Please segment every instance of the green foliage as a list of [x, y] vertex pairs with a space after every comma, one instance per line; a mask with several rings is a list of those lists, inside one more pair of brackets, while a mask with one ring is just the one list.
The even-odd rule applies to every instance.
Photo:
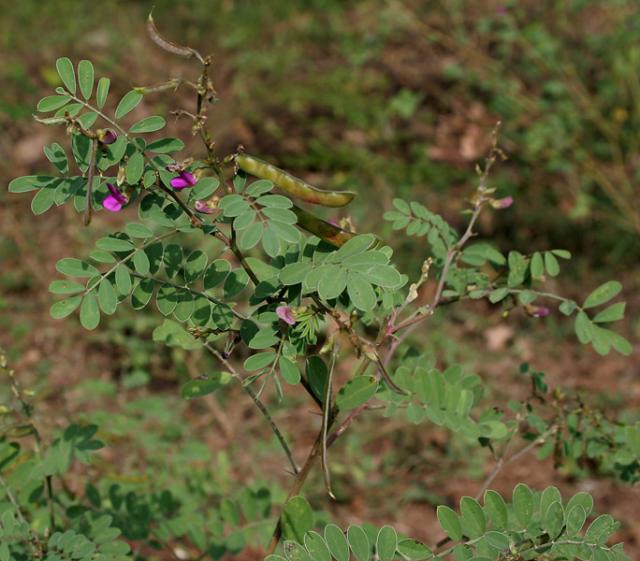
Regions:
[[[388, 248], [370, 249], [376, 239], [372, 234], [353, 237], [336, 251], [327, 251], [325, 246], [319, 245], [314, 248], [309, 244], [301, 253], [301, 260], [285, 265], [279, 273], [279, 282], [288, 287], [301, 287], [302, 294], [316, 293], [321, 300], [325, 302], [338, 299], [345, 293], [355, 308], [364, 312], [370, 311], [376, 306], [378, 299], [376, 288], [384, 292], [398, 290], [407, 280], [389, 262], [392, 251]], [[307, 259], [308, 249], [313, 251], [312, 258]]]
[[427, 420], [440, 426], [444, 426], [471, 439], [485, 438], [501, 440], [508, 436], [509, 431], [502, 419], [502, 415], [491, 409], [471, 415], [473, 406], [485, 393], [486, 389], [479, 376], [464, 373], [461, 367], [451, 367], [444, 372], [422, 366], [426, 361], [423, 356], [421, 361], [409, 361], [395, 371], [394, 381], [409, 394], [405, 396], [387, 392], [386, 397], [390, 402], [387, 408], [387, 414], [392, 414], [399, 408], [404, 409], [407, 420], [414, 423], [420, 423]]
[[[540, 556], [550, 560], [572, 559], [605, 559], [628, 560], [620, 543], [610, 547], [605, 542], [620, 526], [610, 515], [600, 515], [584, 528], [587, 517], [592, 510], [593, 501], [587, 493], [579, 493], [564, 503], [557, 488], [551, 487], [536, 493], [521, 483], [514, 489], [512, 503], [506, 503], [499, 494], [491, 490], [485, 493], [483, 505], [471, 497], [462, 497], [460, 504], [460, 514], [446, 506], [438, 506], [438, 521], [453, 544], [447, 543], [434, 550], [415, 540], [400, 536], [390, 525], [377, 530], [370, 527], [350, 526], [345, 534], [335, 526], [326, 526], [324, 537], [314, 532], [308, 532], [303, 539], [283, 544], [283, 554], [287, 561], [295, 561], [303, 558], [348, 561], [351, 553], [359, 561], [405, 559], [417, 561], [448, 558], [479, 559], [498, 560], [510, 558], [534, 559]], [[264, 561], [275, 561], [281, 557], [269, 556]]]
[[[375, 234], [357, 232], [348, 224], [336, 226], [293, 204], [303, 187], [314, 193], [313, 203], [333, 208], [336, 194], [318, 189], [277, 169], [276, 185], [287, 195], [277, 194], [256, 163], [254, 181], [237, 169], [239, 154], [219, 154], [206, 126], [208, 106], [218, 99], [209, 77], [209, 60], [194, 49], [163, 39], [150, 16], [147, 26], [152, 40], [165, 51], [198, 62], [202, 74], [194, 81], [169, 81], [167, 87], [132, 89], [113, 105], [109, 100], [110, 80], [96, 77], [92, 62], [60, 58], [55, 65], [62, 85], [39, 102], [37, 121], [48, 126], [65, 125], [67, 146], [55, 142], [44, 148], [54, 174], [16, 178], [8, 185], [11, 193], [35, 192], [31, 210], [38, 215], [69, 202], [89, 226], [93, 211], [137, 212], [137, 219], [99, 238], [86, 258], [61, 258], [55, 268], [67, 278], [52, 280], [49, 291], [63, 297], [51, 306], [51, 316], [60, 320], [78, 311], [80, 324], [89, 331], [128, 305], [137, 312], [155, 301], [152, 341], [165, 351], [201, 358], [206, 352], [218, 361], [217, 369], [182, 376], [180, 396], [186, 401], [208, 397], [237, 381], [268, 423], [296, 478], [289, 494], [247, 484], [236, 494], [220, 483], [214, 470], [201, 470], [192, 481], [191, 465], [178, 461], [165, 481], [144, 486], [98, 481], [87, 484], [82, 495], [65, 484], [79, 463], [94, 463], [93, 453], [103, 447], [98, 430], [131, 433], [142, 448], [151, 445], [126, 415], [93, 423], [73, 424], [44, 445], [29, 403], [6, 364], [1, 365], [10, 380], [17, 421], [0, 441], [0, 482], [8, 499], [0, 504], [0, 561], [33, 553], [38, 559], [116, 561], [133, 558], [129, 543], [145, 548], [168, 548], [176, 558], [175, 544], [186, 540], [201, 559], [237, 554], [248, 544], [266, 545], [274, 523], [269, 560], [284, 559], [273, 551], [280, 541], [286, 561], [327, 561], [416, 559], [497, 560], [511, 558], [627, 560], [621, 546], [606, 545], [617, 524], [610, 515], [601, 515], [582, 531], [594, 504], [589, 494], [578, 494], [565, 503], [555, 487], [537, 493], [522, 482], [515, 486], [510, 504], [494, 491], [485, 492], [482, 504], [470, 496], [461, 497], [458, 511], [442, 503], [435, 510], [449, 541], [430, 548], [390, 527], [352, 526], [345, 532], [320, 517], [300, 492], [316, 457], [320, 456], [327, 493], [333, 497], [329, 447], [364, 409], [384, 408], [386, 416], [401, 412], [410, 423], [431, 423], [496, 456], [499, 469], [512, 442], [520, 436], [543, 456], [555, 451], [558, 463], [585, 454], [623, 481], [635, 482], [640, 471], [640, 425], [615, 423], [598, 414], [557, 400], [553, 416], [533, 408], [534, 397], [545, 404], [546, 385], [542, 373], [531, 373], [533, 396], [502, 411], [491, 400], [490, 386], [458, 364], [437, 368], [436, 356], [408, 344], [410, 329], [428, 320], [445, 305], [483, 299], [506, 310], [520, 309], [537, 321], [552, 312], [538, 302], [559, 302], [559, 312], [574, 319], [576, 337], [604, 355], [613, 350], [629, 355], [632, 346], [621, 335], [601, 325], [622, 320], [626, 304], [612, 301], [621, 291], [621, 284], [610, 280], [593, 291], [582, 304], [539, 288], [560, 273], [559, 260], [572, 257], [565, 249], [502, 253], [488, 242], [470, 243], [482, 212], [510, 207], [511, 199], [495, 199], [496, 188], [488, 186], [489, 172], [503, 155], [495, 139], [466, 208], [469, 223], [461, 233], [420, 203], [396, 198], [384, 217], [396, 232], [428, 240], [428, 247], [418, 248], [421, 275], [413, 281], [399, 270], [392, 248]], [[180, 84], [195, 93], [197, 114], [186, 113], [205, 148], [185, 159], [173, 156], [186, 146], [179, 138], [137, 136], [156, 133], [167, 125], [164, 116], [152, 115], [134, 121], [133, 113], [145, 96]], [[322, 413], [322, 426], [304, 466], [300, 467], [262, 397], [271, 383], [280, 402], [289, 404], [288, 386], [297, 386]], [[135, 414], [152, 415], [160, 423], [175, 412], [150, 399], [142, 399]], [[389, 111], [407, 119], [418, 107], [417, 97], [400, 93]], [[351, 375], [333, 375], [354, 357], [360, 362]], [[33, 451], [23, 451], [15, 435], [34, 436]], [[429, 303], [418, 301], [420, 287], [434, 284]]]
[[[534, 407], [531, 402], [525, 406], [512, 404], [513, 411], [522, 414], [529, 425], [527, 439], [543, 438], [544, 442], [538, 450], [538, 457], [541, 461], [553, 454], [556, 465], [564, 465], [578, 471], [585, 471], [585, 466], [590, 464], [602, 473], [613, 475], [622, 481], [634, 483], [640, 480], [640, 449], [638, 445], [640, 426], [637, 422], [625, 422], [612, 420], [601, 410], [584, 405], [578, 395], [562, 392], [558, 398], [556, 415], [545, 418], [545, 407]], [[551, 392], [545, 382], [543, 373], [531, 371], [526, 363], [521, 370], [526, 375], [531, 376], [534, 389], [533, 398], [544, 403]], [[544, 437], [553, 433], [553, 439]]]
[[384, 214], [384, 219], [392, 222], [393, 230], [406, 229], [407, 235], [418, 237], [426, 236], [435, 256], [443, 259], [447, 251], [457, 240], [457, 236], [454, 230], [438, 215], [431, 212], [424, 206], [416, 202], [408, 203], [401, 199], [397, 198], [392, 201], [396, 211], [389, 211]]

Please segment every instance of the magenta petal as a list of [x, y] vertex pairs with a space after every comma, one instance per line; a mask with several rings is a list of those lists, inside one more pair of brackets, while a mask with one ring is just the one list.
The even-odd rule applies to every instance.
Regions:
[[175, 178], [173, 178], [170, 182], [171, 186], [176, 190], [180, 190], [191, 186], [191, 184], [186, 181], [186, 180], [179, 176]]
[[276, 309], [276, 313], [280, 319], [289, 325], [294, 325], [296, 322], [292, 309], [288, 306], [278, 306]]
[[119, 191], [119, 189], [112, 184], [111, 183], [107, 183], [107, 187], [110, 192], [112, 197], [122, 205], [127, 203], [128, 199], [124, 194]]
[[103, 201], [102, 204], [105, 209], [111, 212], [117, 212], [121, 210], [122, 206], [128, 202], [128, 198], [124, 194], [119, 191], [117, 187], [110, 183], [107, 183], [107, 187], [110, 193]]
[[125, 204], [128, 200], [126, 196], [119, 191], [113, 184], [109, 183], [107, 183], [107, 187], [110, 192], [112, 197], [121, 204]]
[[122, 208], [122, 202], [117, 198], [113, 195], [108, 195], [102, 202], [103, 207], [108, 211], [113, 212], [119, 212]]
[[[180, 190], [185, 188], [194, 186], [197, 182], [197, 180], [191, 172], [182, 170], [184, 171], [179, 171], [179, 175], [171, 180], [170, 183], [173, 188], [177, 190]], [[167, 170], [169, 167], [167, 165]]]
[[197, 182], [196, 178], [195, 178], [194, 174], [188, 171], [184, 171], [180, 173], [180, 176], [192, 186], [196, 184]]

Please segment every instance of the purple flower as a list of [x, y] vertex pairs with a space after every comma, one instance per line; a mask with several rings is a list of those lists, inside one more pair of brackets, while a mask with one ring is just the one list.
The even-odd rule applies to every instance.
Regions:
[[194, 186], [197, 182], [197, 180], [194, 175], [195, 174], [185, 170], [179, 172], [177, 177], [173, 178], [170, 182], [171, 186], [176, 190], [182, 190], [182, 189]]
[[276, 313], [280, 319], [289, 325], [293, 325], [297, 322], [294, 316], [293, 311], [290, 306], [278, 306], [276, 309]]
[[107, 145], [114, 143], [117, 139], [118, 137], [115, 131], [114, 131], [110, 129], [106, 129], [101, 136], [100, 141], [102, 144]]
[[491, 202], [491, 206], [496, 209], [500, 209], [500, 210], [509, 208], [513, 203], [513, 198], [510, 196], [499, 199], [493, 199]]
[[205, 214], [213, 214], [216, 210], [214, 206], [210, 202], [206, 201], [201, 201], [196, 201], [194, 206], [196, 211]]
[[536, 318], [543, 318], [547, 316], [551, 313], [551, 311], [548, 307], [540, 306], [536, 306], [532, 311], [531, 315]]
[[107, 186], [110, 192], [110, 194], [103, 200], [102, 204], [104, 208], [108, 211], [113, 212], [119, 212], [122, 208], [122, 206], [128, 202], [128, 198], [123, 194], [111, 183], [107, 183]]

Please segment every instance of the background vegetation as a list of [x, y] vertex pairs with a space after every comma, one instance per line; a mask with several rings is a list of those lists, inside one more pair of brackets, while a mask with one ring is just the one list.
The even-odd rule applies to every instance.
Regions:
[[[624, 334], [634, 342], [638, 340], [640, 229], [638, 135], [640, 116], [640, 9], [635, 1], [497, 2], [325, 1], [216, 2], [155, 0], [154, 17], [165, 34], [214, 55], [213, 77], [220, 99], [211, 121], [223, 153], [241, 145], [317, 184], [359, 191], [354, 219], [366, 228], [396, 194], [420, 201], [458, 225], [461, 198], [475, 178], [475, 163], [486, 153], [495, 121], [502, 120], [502, 143], [510, 157], [492, 177], [500, 192], [515, 197], [514, 207], [481, 223], [481, 231], [507, 246], [533, 250], [560, 246], [574, 253], [573, 281], [564, 291], [578, 299], [611, 275], [623, 281], [628, 308]], [[251, 484], [226, 511], [230, 521], [241, 512], [243, 501], [280, 500], [284, 490], [268, 481], [286, 480], [273, 438], [238, 389], [229, 388], [200, 401], [185, 401], [178, 390], [185, 380], [198, 375], [199, 357], [158, 346], [150, 335], [159, 318], [123, 311], [90, 334], [50, 319], [47, 287], [58, 258], [81, 253], [97, 234], [83, 230], [69, 209], [60, 208], [34, 223], [27, 198], [0, 192], [0, 342], [24, 384], [35, 393], [37, 418], [46, 439], [71, 422], [98, 422], [109, 429], [98, 436], [109, 445], [89, 471], [79, 471], [74, 492], [87, 492], [86, 483], [102, 477], [112, 510], [119, 512], [117, 496], [134, 493], [140, 506], [134, 517], [123, 506], [119, 516], [130, 517], [131, 537], [153, 530], [161, 541], [164, 529], [153, 527], [153, 511], [171, 506], [171, 497], [153, 495], [157, 489], [168, 489], [191, 504], [216, 498], [243, 483]], [[145, 35], [144, 22], [152, 2], [58, 0], [44, 2], [17, 2], [1, 16], [0, 176], [4, 181], [42, 169], [45, 162], [41, 149], [51, 133], [31, 121], [32, 106], [58, 79], [52, 63], [58, 56], [90, 57], [119, 93], [185, 73], [183, 64], [158, 52]], [[439, 537], [432, 505], [475, 493], [488, 468], [487, 456], [470, 457], [465, 445], [439, 429], [407, 428], [394, 419], [364, 418], [333, 455], [337, 501], [330, 507], [336, 520], [391, 522], [407, 533], [433, 544]], [[640, 403], [638, 356], [600, 358], [590, 349], [560, 338], [568, 328], [553, 315], [521, 332], [519, 316], [505, 317], [480, 303], [473, 311], [453, 312], [453, 333], [417, 332], [443, 364], [455, 359], [496, 384], [493, 399], [528, 396], [530, 379], [518, 369], [523, 361], [545, 374], [548, 385], [582, 390], [588, 402], [633, 419]], [[553, 461], [513, 463], [494, 484], [509, 493], [515, 481], [593, 492], [599, 507], [630, 523], [619, 532], [632, 557], [640, 539], [640, 527], [634, 519], [639, 492], [605, 477], [607, 469], [579, 458], [554, 472]], [[271, 533], [272, 521], [248, 522], [245, 532], [226, 536], [221, 551], [240, 549], [250, 533]], [[318, 427], [301, 426], [295, 414], [279, 419], [303, 449], [312, 442]], [[161, 95], [145, 98], [139, 113], [174, 109], [175, 99]], [[422, 259], [395, 243], [390, 228], [386, 237], [408, 264]], [[177, 120], [169, 126], [178, 137], [189, 138], [189, 122]], [[126, 222], [126, 217], [99, 216], [95, 229]], [[188, 511], [177, 524], [189, 525]]]

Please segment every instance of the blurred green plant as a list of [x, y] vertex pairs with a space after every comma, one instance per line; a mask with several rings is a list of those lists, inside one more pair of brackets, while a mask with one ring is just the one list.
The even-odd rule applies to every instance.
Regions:
[[[510, 194], [529, 202], [499, 220], [522, 243], [533, 237], [537, 246], [555, 245], [562, 239], [571, 251], [589, 247], [591, 263], [618, 261], [634, 264], [639, 252], [635, 144], [638, 47], [635, 43], [638, 7], [634, 0], [579, 0], [551, 7], [534, 2], [481, 2], [472, 9], [460, 2], [426, 6], [420, 2], [381, 3], [371, 0], [353, 5], [332, 0], [319, 3], [278, 1], [258, 6], [229, 1], [213, 12], [205, 2], [193, 0], [179, 4], [145, 1], [122, 10], [115, 0], [90, 5], [74, 0], [65, 0], [60, 9], [24, 2], [4, 18], [3, 35], [10, 62], [3, 77], [10, 85], [4, 102], [16, 104], [7, 114], [29, 116], [24, 100], [44, 85], [56, 85], [58, 79], [40, 59], [35, 74], [19, 55], [26, 50], [93, 51], [93, 58], [123, 83], [131, 78], [116, 62], [130, 48], [141, 49], [133, 22], [154, 4], [162, 24], [199, 46], [215, 44], [216, 50], [237, 71], [221, 79], [234, 102], [227, 121], [218, 124], [225, 141], [252, 140], [256, 149], [284, 168], [324, 175], [331, 187], [376, 192], [383, 201], [394, 195], [429, 197], [429, 208], [452, 213], [437, 195], [472, 179], [468, 162], [478, 159], [487, 146], [480, 131], [502, 119], [504, 144], [514, 155], [493, 180]], [[78, 22], [101, 21], [115, 16], [114, 25], [81, 35]], [[55, 21], [56, 35], [47, 35], [34, 25]], [[366, 206], [353, 210], [360, 222], [370, 214]], [[568, 215], [581, 234], [568, 236]], [[575, 21], [590, 32], [576, 32]], [[146, 69], [139, 66], [133, 74], [142, 76]], [[78, 17], [63, 18], [72, 10]]]

